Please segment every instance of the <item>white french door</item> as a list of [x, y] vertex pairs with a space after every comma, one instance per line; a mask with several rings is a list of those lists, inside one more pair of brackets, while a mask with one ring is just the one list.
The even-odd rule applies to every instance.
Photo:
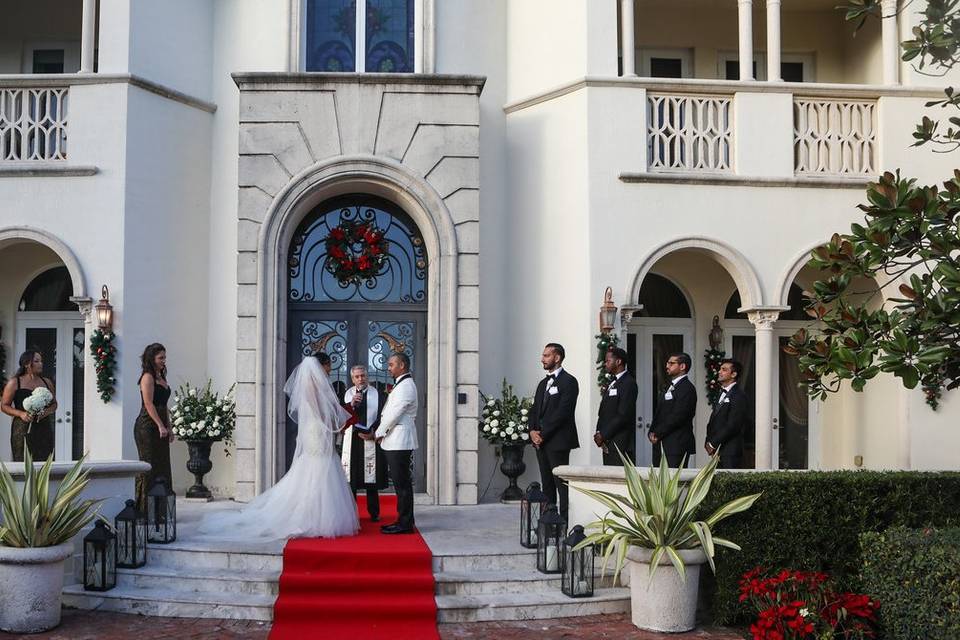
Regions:
[[[652, 447], [648, 439], [648, 431], [658, 404], [663, 396], [663, 390], [668, 382], [665, 367], [669, 354], [683, 351], [694, 357], [694, 325], [692, 319], [666, 320], [662, 318], [638, 318], [628, 324], [626, 349], [633, 365], [632, 370], [639, 388], [637, 403], [636, 462], [637, 466], [649, 466], [652, 461]], [[696, 385], [694, 365], [689, 376]], [[696, 459], [692, 456], [688, 466], [695, 467]]]
[[[774, 401], [772, 424], [768, 425], [772, 432], [773, 469], [814, 469], [820, 466], [819, 432], [820, 422], [820, 405], [807, 397], [805, 389], [798, 387], [799, 377], [796, 358], [783, 352], [783, 348], [798, 328], [807, 327], [807, 323], [796, 321], [779, 321], [774, 328], [774, 354], [771, 380], [767, 381]], [[740, 361], [744, 368], [742, 384], [752, 403], [756, 397], [756, 385], [761, 383], [755, 378], [755, 334], [751, 323], [743, 320], [726, 320], [725, 325], [725, 345], [726, 356]], [[744, 435], [744, 467], [753, 468], [755, 463], [755, 430], [763, 425], [752, 425], [754, 429]]]
[[18, 312], [16, 320], [16, 357], [27, 349], [36, 349], [42, 354], [44, 365], [43, 375], [54, 381], [58, 406], [55, 416], [55, 460], [64, 461], [78, 459], [83, 453], [84, 359], [86, 342], [82, 316], [76, 312]]

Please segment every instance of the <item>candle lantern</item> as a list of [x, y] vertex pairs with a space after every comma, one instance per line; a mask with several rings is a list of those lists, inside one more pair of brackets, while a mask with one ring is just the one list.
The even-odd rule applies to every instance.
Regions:
[[587, 538], [581, 525], [575, 525], [564, 541], [563, 570], [561, 589], [565, 595], [575, 598], [593, 596], [594, 590], [594, 551], [595, 545], [590, 544], [578, 549], [575, 548]]
[[539, 482], [532, 482], [521, 499], [520, 522], [520, 544], [525, 548], [537, 548], [537, 528], [547, 502], [547, 496], [542, 492]]
[[84, 590], [89, 591], [108, 591], [116, 586], [116, 536], [108, 527], [107, 523], [98, 519], [92, 531], [83, 538], [83, 568]]
[[563, 542], [565, 531], [565, 522], [555, 508], [549, 508], [539, 520], [537, 540], [537, 571], [548, 574], [559, 574], [562, 570], [562, 560]]
[[142, 566], [146, 563], [147, 539], [147, 519], [145, 514], [136, 508], [135, 500], [126, 500], [126, 506], [115, 518], [115, 530], [117, 538], [117, 566], [123, 568], [137, 568]]
[[165, 544], [176, 540], [176, 494], [168, 487], [164, 478], [157, 478], [147, 495], [147, 520], [148, 532], [147, 537], [149, 542]]

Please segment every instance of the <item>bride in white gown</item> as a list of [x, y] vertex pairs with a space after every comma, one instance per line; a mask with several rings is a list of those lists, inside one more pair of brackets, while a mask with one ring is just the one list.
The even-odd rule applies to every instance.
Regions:
[[333, 537], [355, 535], [359, 529], [356, 504], [334, 447], [334, 436], [351, 417], [340, 405], [326, 374], [315, 357], [306, 357], [293, 371], [284, 388], [288, 397], [288, 414], [298, 425], [296, 450], [290, 468], [280, 481], [239, 510], [213, 513], [204, 517], [198, 529], [201, 533], [215, 537], [283, 539], [298, 537]]

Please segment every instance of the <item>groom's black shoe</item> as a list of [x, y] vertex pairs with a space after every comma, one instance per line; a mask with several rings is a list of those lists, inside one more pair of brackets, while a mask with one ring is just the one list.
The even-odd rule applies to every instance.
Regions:
[[381, 528], [381, 532], [385, 534], [407, 534], [414, 533], [415, 529], [412, 527], [402, 527], [396, 524], [394, 524]]
[[394, 522], [394, 523], [387, 524], [380, 527], [381, 531], [385, 531], [387, 529], [392, 528], [396, 528], [398, 527], [398, 523]]
[[379, 515], [371, 515], [370, 518], [371, 522], [378, 522], [379, 520]]

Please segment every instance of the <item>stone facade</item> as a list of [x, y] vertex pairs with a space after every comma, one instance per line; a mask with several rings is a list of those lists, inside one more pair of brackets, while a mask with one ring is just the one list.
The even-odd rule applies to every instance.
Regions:
[[427, 420], [427, 492], [434, 503], [468, 504], [477, 503], [477, 408], [479, 355], [479, 96], [485, 80], [470, 76], [258, 73], [233, 76], [240, 90], [238, 243], [237, 250], [237, 366], [236, 497], [245, 501], [275, 483], [281, 471], [283, 408], [281, 393], [286, 370], [286, 252], [295, 227], [314, 205], [335, 195], [360, 192], [384, 197], [403, 207], [418, 225], [426, 243], [428, 259]]

